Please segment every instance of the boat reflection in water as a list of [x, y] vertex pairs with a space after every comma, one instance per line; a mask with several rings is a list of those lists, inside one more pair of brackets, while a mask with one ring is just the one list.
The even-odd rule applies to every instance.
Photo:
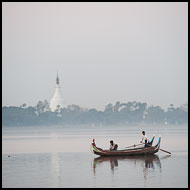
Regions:
[[[134, 164], [134, 168], [135, 167], [139, 165], [143, 168], [144, 177], [145, 179], [148, 173], [148, 170], [153, 169], [153, 170], [158, 169], [161, 173], [161, 162], [158, 155], [145, 155], [143, 156], [112, 156], [100, 157], [94, 158], [93, 165], [94, 175], [96, 175], [96, 170], [98, 167], [98, 165], [100, 165], [104, 163], [105, 162], [110, 162], [110, 165], [112, 173], [114, 173], [114, 169], [118, 167], [119, 167], [119, 162], [126, 162], [126, 164]], [[171, 156], [166, 156], [161, 159], [163, 159]], [[123, 165], [122, 166], [123, 168]]]

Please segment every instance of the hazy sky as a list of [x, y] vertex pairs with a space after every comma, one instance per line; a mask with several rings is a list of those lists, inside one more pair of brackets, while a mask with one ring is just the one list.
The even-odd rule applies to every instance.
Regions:
[[82, 107], [104, 110], [105, 106], [110, 103], [115, 104], [116, 100], [125, 103], [132, 101], [146, 102], [149, 105], [158, 105], [162, 107], [168, 107], [171, 103], [178, 106], [188, 101], [188, 3], [183, 2], [181, 3], [138, 3], [140, 2], [132, 3], [125, 2], [119, 3], [73, 3], [29, 2], [21, 3], [4, 2], [2, 5], [2, 37], [3, 41], [2, 46], [2, 102], [3, 106], [19, 106], [24, 103], [31, 106], [35, 106], [39, 100], [50, 100], [54, 94], [56, 76], [58, 70], [62, 92], [66, 105], [76, 104]]

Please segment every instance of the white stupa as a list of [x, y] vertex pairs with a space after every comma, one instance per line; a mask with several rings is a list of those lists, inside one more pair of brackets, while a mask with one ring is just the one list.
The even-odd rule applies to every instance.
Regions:
[[54, 94], [51, 100], [50, 101], [50, 107], [51, 111], [52, 111], [54, 112], [57, 108], [58, 104], [61, 108], [64, 107], [64, 102], [62, 96], [60, 87], [59, 82], [59, 78], [57, 73], [56, 84], [56, 86]]

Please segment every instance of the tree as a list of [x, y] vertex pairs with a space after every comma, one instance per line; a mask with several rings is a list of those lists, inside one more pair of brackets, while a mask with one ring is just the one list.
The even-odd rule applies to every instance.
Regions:
[[121, 105], [119, 101], [117, 101], [114, 107], [114, 112], [118, 112], [119, 110], [119, 108]]
[[186, 111], [184, 112], [188, 112], [188, 102], [184, 103], [184, 104], [180, 106], [180, 109]]
[[49, 102], [45, 99], [43, 103], [44, 111], [47, 112], [45, 111], [50, 111]]
[[20, 104], [20, 108], [26, 108], [26, 104], [25, 103], [21, 105]]
[[37, 105], [35, 106], [37, 114], [39, 115], [44, 112], [44, 105], [42, 101], [38, 101]]
[[146, 110], [147, 114], [145, 120], [145, 121], [149, 123], [162, 124], [165, 122], [165, 114], [163, 109], [159, 106], [151, 106]]
[[108, 104], [105, 108], [104, 112], [113, 112], [113, 108], [114, 108], [112, 104], [110, 104], [112, 103]]

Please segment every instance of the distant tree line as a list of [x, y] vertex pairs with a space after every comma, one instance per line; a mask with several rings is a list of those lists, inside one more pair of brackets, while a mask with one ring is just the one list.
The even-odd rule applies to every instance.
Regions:
[[53, 112], [50, 110], [48, 100], [39, 101], [35, 107], [25, 105], [27, 104], [23, 104], [19, 107], [12, 106], [8, 107], [2, 107], [2, 126], [17, 126], [52, 125], [64, 125], [87, 124], [102, 125], [106, 125], [127, 124], [125, 125], [144, 123], [144, 124], [161, 125], [171, 124], [173, 125], [188, 124], [188, 105], [187, 103], [180, 106], [175, 109], [172, 103], [166, 112], [159, 106], [147, 106], [147, 103], [136, 102], [136, 101], [125, 103], [116, 102], [115, 105], [110, 104], [106, 105], [104, 111], [99, 111], [95, 109], [90, 109], [82, 108], [77, 105], [69, 105], [64, 108], [57, 106], [57, 109]]

